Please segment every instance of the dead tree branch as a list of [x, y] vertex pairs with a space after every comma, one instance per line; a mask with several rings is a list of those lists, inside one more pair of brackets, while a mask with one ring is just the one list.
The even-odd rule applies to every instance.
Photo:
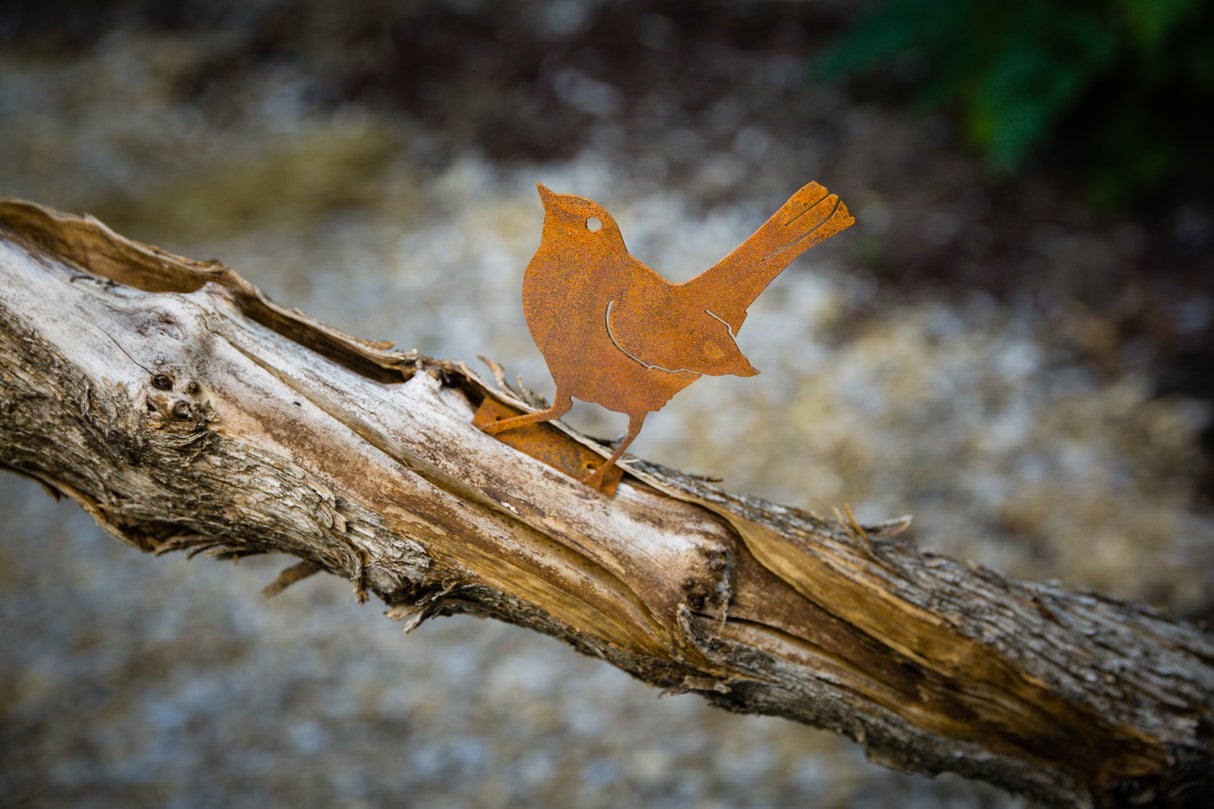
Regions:
[[[0, 463], [76, 501], [115, 537], [144, 551], [189, 550], [223, 558], [273, 552], [300, 557], [271, 591], [323, 569], [350, 579], [360, 597], [374, 593], [403, 622], [460, 612], [494, 617], [547, 633], [663, 689], [695, 691], [730, 710], [780, 715], [846, 735], [887, 766], [928, 774], [951, 770], [1059, 806], [1209, 806], [1214, 799], [1214, 637], [1143, 606], [1021, 581], [883, 540], [899, 526], [827, 521], [792, 508], [720, 491], [690, 477], [633, 460], [614, 498], [606, 497], [472, 427], [473, 412], [486, 396], [521, 409], [523, 403], [457, 364], [361, 341], [275, 304], [222, 264], [189, 261], [122, 238], [92, 219], [62, 215], [29, 203], [0, 197]], [[598, 446], [555, 425], [543, 427], [554, 447]]]

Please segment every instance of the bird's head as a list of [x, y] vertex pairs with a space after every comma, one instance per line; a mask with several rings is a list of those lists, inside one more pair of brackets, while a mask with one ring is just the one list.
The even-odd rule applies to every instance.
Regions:
[[545, 211], [544, 238], [555, 237], [560, 239], [563, 244], [593, 248], [623, 247], [623, 240], [615, 220], [601, 205], [587, 198], [570, 194], [557, 194], [537, 182], [537, 186]]

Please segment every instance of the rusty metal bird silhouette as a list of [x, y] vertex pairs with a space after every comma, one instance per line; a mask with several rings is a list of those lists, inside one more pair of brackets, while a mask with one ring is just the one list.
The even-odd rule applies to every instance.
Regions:
[[584, 197], [555, 193], [537, 183], [545, 214], [540, 246], [525, 270], [522, 295], [526, 323], [555, 381], [556, 393], [549, 409], [497, 421], [481, 428], [491, 436], [525, 425], [559, 418], [570, 410], [574, 397], [629, 416], [628, 433], [609, 458], [581, 481], [602, 489], [604, 477], [640, 432], [647, 413], [660, 409], [673, 395], [704, 375], [752, 376], [759, 373], [742, 354], [734, 340], [752, 302], [800, 253], [855, 223], [843, 202], [814, 181], [796, 192], [770, 219], [722, 260], [698, 276], [681, 284], [670, 283], [629, 253], [614, 219], [602, 206]]

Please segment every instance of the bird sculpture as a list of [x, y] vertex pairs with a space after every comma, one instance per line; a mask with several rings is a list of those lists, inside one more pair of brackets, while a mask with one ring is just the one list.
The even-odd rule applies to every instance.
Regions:
[[602, 206], [584, 197], [555, 193], [537, 183], [545, 213], [540, 246], [525, 270], [522, 295], [526, 323], [555, 381], [556, 391], [550, 408], [490, 423], [482, 428], [490, 436], [528, 424], [556, 419], [571, 410], [573, 397], [629, 416], [628, 432], [606, 461], [581, 480], [602, 489], [604, 476], [638, 435], [647, 414], [662, 407], [673, 395], [704, 375], [752, 376], [759, 373], [742, 354], [734, 340], [752, 302], [800, 253], [855, 223], [843, 202], [814, 181], [796, 192], [771, 218], [730, 254], [698, 276], [681, 284], [670, 283], [629, 253], [616, 222]]

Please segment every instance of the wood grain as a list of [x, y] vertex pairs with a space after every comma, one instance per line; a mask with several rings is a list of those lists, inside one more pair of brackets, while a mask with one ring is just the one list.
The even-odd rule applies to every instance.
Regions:
[[[282, 586], [319, 568], [350, 579], [359, 597], [379, 597], [395, 620], [412, 622], [458, 612], [488, 615], [552, 635], [663, 689], [694, 691], [729, 710], [775, 714], [847, 735], [880, 764], [928, 774], [951, 770], [1059, 806], [1207, 806], [1214, 803], [1214, 637], [1144, 606], [1022, 581], [896, 544], [884, 535], [898, 528], [824, 520], [785, 506], [723, 492], [684, 474], [633, 460], [612, 499], [477, 430], [472, 415], [487, 397], [517, 408], [527, 404], [457, 362], [439, 361], [354, 338], [274, 303], [221, 263], [186, 260], [123, 238], [92, 219], [65, 215], [19, 200], [0, 198], [0, 464], [76, 501], [114, 536], [142, 550], [203, 552], [223, 558], [273, 552], [300, 558]], [[547, 424], [551, 441], [608, 451], [558, 424]]]

